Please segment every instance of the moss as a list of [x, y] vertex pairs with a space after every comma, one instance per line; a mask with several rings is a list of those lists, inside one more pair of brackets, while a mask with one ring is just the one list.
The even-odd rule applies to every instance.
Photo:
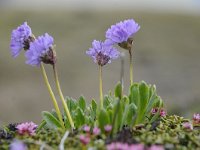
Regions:
[[[147, 147], [154, 144], [163, 145], [167, 150], [180, 149], [186, 149], [195, 150], [200, 148], [200, 131], [198, 127], [196, 127], [192, 130], [185, 130], [182, 126], [182, 122], [189, 121], [181, 117], [175, 115], [171, 115], [173, 116], [168, 116], [160, 118], [151, 124], [138, 125], [132, 128], [124, 127], [117, 134], [112, 137], [104, 135], [96, 136], [91, 136], [91, 142], [86, 146], [91, 147], [95, 147], [101, 150], [105, 149], [105, 145], [114, 142], [120, 142], [132, 144], [135, 143], [143, 143]], [[30, 150], [38, 149], [42, 146], [47, 148], [57, 149], [64, 134], [62, 131], [57, 130], [43, 129], [39, 131], [36, 135], [32, 136], [26, 136], [28, 135], [21, 136], [10, 130], [8, 131], [1, 129], [0, 132], [0, 149], [4, 150], [8, 149], [10, 144], [14, 138], [21, 140], [27, 145]], [[79, 134], [83, 134], [81, 130], [77, 130], [74, 132], [69, 134], [69, 135], [65, 142], [65, 146], [68, 149], [83, 149], [82, 144], [79, 139]]]

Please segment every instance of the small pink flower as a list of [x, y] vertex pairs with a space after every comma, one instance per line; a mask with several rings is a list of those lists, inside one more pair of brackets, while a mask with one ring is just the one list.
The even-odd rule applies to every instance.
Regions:
[[112, 130], [112, 126], [111, 125], [108, 125], [104, 126], [105, 133], [106, 132], [110, 132]]
[[130, 150], [130, 148], [128, 144], [126, 143], [122, 143], [116, 142], [118, 143], [113, 143], [109, 144], [106, 146], [107, 150]]
[[144, 145], [142, 144], [132, 144], [131, 146], [130, 144], [129, 150], [144, 150]]
[[27, 150], [27, 146], [22, 142], [18, 140], [14, 140], [10, 145], [10, 150]]
[[93, 129], [93, 133], [94, 135], [98, 135], [102, 132], [101, 131], [98, 127], [94, 127]]
[[160, 116], [162, 117], [166, 116], [166, 111], [162, 108], [160, 111]]
[[90, 126], [85, 125], [83, 128], [83, 131], [88, 132], [90, 132]]
[[189, 122], [184, 122], [182, 125], [184, 129], [191, 130], [193, 130], [193, 125]]
[[157, 145], [152, 145], [152, 146], [147, 149], [149, 150], [164, 150], [163, 146]]
[[90, 137], [89, 136], [81, 135], [80, 134], [79, 138], [82, 144], [87, 145], [90, 141]]
[[196, 124], [200, 124], [200, 114], [198, 113], [197, 113], [193, 115], [193, 123]]
[[158, 112], [158, 108], [152, 108], [151, 113], [153, 115], [154, 115]]
[[[159, 113], [160, 113], [161, 118], [162, 117], [166, 116], [166, 111], [162, 108], [161, 108]], [[151, 113], [153, 115], [155, 115], [159, 110], [159, 108], [152, 108]]]
[[19, 124], [16, 126], [16, 127], [19, 134], [23, 135], [27, 134], [30, 135], [34, 135], [36, 130], [37, 126], [35, 123], [31, 122], [27, 122]]

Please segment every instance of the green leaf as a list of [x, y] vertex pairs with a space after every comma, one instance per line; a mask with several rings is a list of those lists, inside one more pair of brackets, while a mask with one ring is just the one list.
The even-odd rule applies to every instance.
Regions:
[[134, 122], [134, 117], [136, 114], [137, 110], [137, 106], [133, 103], [131, 103], [128, 108], [127, 116], [126, 121], [126, 125], [127, 123], [130, 127]]
[[119, 98], [120, 100], [122, 97], [122, 86], [120, 82], [116, 85], [115, 90], [115, 97]]
[[99, 113], [98, 118], [99, 127], [100, 127], [103, 132], [104, 130], [104, 126], [108, 124], [110, 124], [109, 116], [105, 109], [101, 109]]
[[91, 104], [93, 111], [95, 111], [96, 113], [97, 108], [97, 104], [95, 100], [93, 98]]
[[69, 109], [70, 112], [75, 111], [78, 106], [77, 102], [75, 102], [77, 101], [68, 97], [66, 98], [67, 104], [67, 105]]
[[105, 96], [104, 99], [103, 104], [105, 109], [106, 107], [106, 109], [110, 106], [111, 102], [109, 96]]
[[139, 84], [140, 99], [138, 107], [138, 112], [137, 119], [136, 123], [141, 123], [145, 117], [145, 113], [144, 115], [148, 102], [149, 98], [149, 88], [147, 84], [143, 81]]
[[136, 83], [134, 83], [130, 88], [129, 101], [130, 99], [129, 103], [134, 103], [137, 107], [139, 105], [140, 97], [139, 89], [139, 85]]
[[82, 96], [81, 96], [78, 101], [79, 106], [83, 111], [84, 112], [86, 108], [86, 102], [84, 97]]
[[85, 124], [85, 117], [83, 112], [81, 108], [79, 106], [76, 111], [75, 120], [74, 120], [77, 127], [79, 127]]
[[43, 119], [45, 120], [49, 128], [54, 128], [52, 129], [61, 128], [62, 127], [60, 122], [55, 118], [57, 117], [55, 117], [50, 113], [46, 111], [43, 111], [42, 114]]

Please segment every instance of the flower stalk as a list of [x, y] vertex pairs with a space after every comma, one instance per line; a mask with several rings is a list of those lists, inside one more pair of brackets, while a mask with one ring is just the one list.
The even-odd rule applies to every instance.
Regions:
[[100, 107], [102, 110], [103, 106], [103, 92], [102, 79], [102, 67], [103, 66], [99, 65], [99, 87], [100, 101]]
[[133, 61], [132, 50], [130, 47], [129, 51], [129, 55], [130, 59], [129, 57], [130, 67], [129, 65], [130, 69], [129, 67], [130, 73], [130, 87], [133, 83]]
[[58, 78], [57, 70], [56, 69], [56, 65], [54, 64], [53, 66], [54, 76], [56, 84], [57, 89], [63, 105], [64, 109], [65, 112], [69, 120], [70, 124], [73, 130], [75, 128], [74, 123], [68, 108], [67, 103], [66, 103], [62, 92]]
[[63, 129], [65, 129], [64, 122], [63, 122], [61, 113], [56, 99], [51, 87], [49, 83], [48, 79], [44, 66], [42, 62], [41, 61], [41, 65], [39, 66], [41, 66], [42, 74], [44, 78], [45, 83], [47, 87], [49, 93], [52, 100], [53, 104], [55, 108], [56, 114], [57, 112], [58, 117]]

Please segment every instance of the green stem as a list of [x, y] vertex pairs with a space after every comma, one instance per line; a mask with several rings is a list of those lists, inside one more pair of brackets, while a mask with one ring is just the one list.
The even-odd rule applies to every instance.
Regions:
[[66, 103], [62, 92], [58, 78], [57, 69], [56, 71], [56, 66], [54, 63], [53, 68], [54, 72], [54, 76], [58, 92], [59, 92], [59, 95], [61, 99], [62, 103], [64, 107], [64, 109], [69, 120], [70, 124], [73, 130], [75, 127], [74, 126], [74, 122], [73, 121], [67, 105], [67, 103]]
[[134, 84], [133, 83], [133, 65], [132, 52], [131, 48], [129, 49], [130, 63], [130, 85]]
[[100, 100], [100, 107], [102, 110], [103, 106], [103, 94], [102, 81], [102, 66], [99, 65], [99, 86]]
[[42, 72], [45, 82], [46, 85], [48, 90], [54, 106], [60, 122], [61, 122], [62, 128], [65, 129], [64, 122], [63, 122], [61, 113], [57, 102], [55, 96], [49, 83], [47, 75], [44, 67], [43, 63], [41, 63], [41, 68]]

